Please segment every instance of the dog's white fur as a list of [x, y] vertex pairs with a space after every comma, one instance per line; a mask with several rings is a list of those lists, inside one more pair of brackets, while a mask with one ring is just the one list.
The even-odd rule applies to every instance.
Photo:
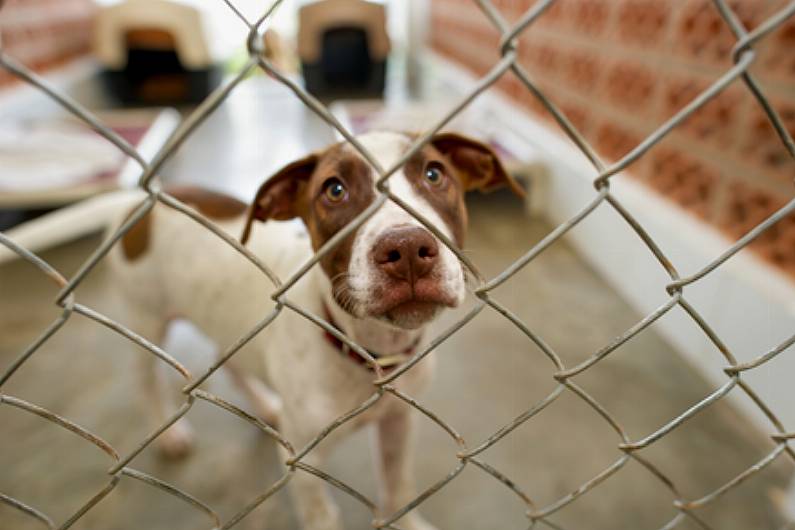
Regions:
[[[153, 210], [149, 246], [141, 258], [130, 261], [118, 249], [110, 254], [115, 276], [127, 300], [129, 327], [157, 343], [163, 338], [169, 321], [182, 317], [194, 323], [221, 348], [227, 348], [275, 307], [269, 295], [275, 288], [260, 271], [214, 235], [183, 214], [159, 205]], [[279, 431], [299, 450], [337, 418], [362, 404], [375, 393], [374, 374], [341, 353], [323, 335], [321, 330], [287, 308], [245, 348], [226, 363], [228, 368], [266, 420], [279, 423]], [[335, 430], [326, 441], [310, 451], [302, 461], [319, 468], [336, 441], [365, 424], [376, 424], [382, 476], [381, 516], [389, 516], [414, 498], [411, 450], [412, 424], [409, 407], [387, 393], [377, 404]], [[420, 339], [419, 349], [429, 339], [422, 329], [404, 330], [363, 315], [352, 316], [334, 302], [328, 277], [317, 265], [289, 290], [286, 297], [308, 311], [323, 317], [326, 305], [338, 327], [361, 346], [385, 354], [400, 353]], [[255, 226], [248, 247], [282, 279], [290, 277], [312, 254], [309, 238], [300, 222], [269, 222]], [[397, 225], [420, 225], [413, 217], [389, 201], [361, 227], [353, 244], [350, 266], [351, 290], [364, 311], [376, 276], [369, 252], [380, 234]], [[340, 530], [340, 517], [323, 481], [305, 472], [297, 472], [290, 483], [303, 527], [309, 530]], [[372, 133], [358, 138], [384, 168], [391, 166], [408, 146], [408, 137], [395, 133]], [[413, 190], [402, 170], [390, 179], [390, 189], [448, 235], [453, 234], [438, 213]], [[444, 288], [460, 303], [465, 293], [463, 270], [455, 255], [440, 242], [440, 258]], [[434, 358], [429, 357], [398, 378], [393, 385], [413, 396], [431, 377]], [[150, 360], [146, 394], [160, 423], [173, 413]], [[165, 450], [175, 453], [188, 449], [191, 431], [183, 419], [159, 437]], [[413, 510], [398, 523], [406, 530], [433, 529]], [[244, 217], [217, 224], [235, 238], [242, 232]]]

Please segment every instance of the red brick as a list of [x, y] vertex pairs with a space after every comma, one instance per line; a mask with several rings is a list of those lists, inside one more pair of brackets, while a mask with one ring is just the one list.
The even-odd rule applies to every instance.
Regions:
[[[741, 237], [769, 217], [786, 204], [787, 198], [778, 196], [765, 190], [738, 183], [729, 187], [728, 205], [720, 222], [723, 229], [734, 239]], [[764, 231], [749, 247], [772, 264], [795, 276], [795, 214], [791, 214]]]
[[580, 49], [576, 49], [565, 54], [564, 59], [563, 77], [568, 87], [587, 95], [591, 95], [598, 91], [597, 86], [600, 82], [605, 69], [605, 64], [598, 54], [590, 50]]
[[596, 131], [595, 146], [598, 153], [610, 161], [615, 162], [619, 160], [634, 148], [642, 141], [642, 137], [620, 125], [610, 122], [603, 122]]
[[567, 100], [560, 103], [560, 109], [561, 111], [581, 134], [587, 134], [592, 118], [590, 110], [585, 106], [570, 100]]
[[703, 218], [711, 218], [712, 203], [716, 188], [719, 182], [719, 172], [702, 161], [680, 150], [666, 147], [658, 147], [649, 152], [651, 159], [647, 182], [660, 193], [689, 211]]
[[10, 73], [5, 70], [1, 68], [0, 69], [0, 87], [2, 87], [7, 86], [11, 84], [14, 78]]
[[514, 84], [515, 78], [509, 74], [507, 74], [500, 77], [496, 83], [492, 86], [506, 95], [510, 97], [514, 97], [514, 90], [515, 92]]
[[528, 71], [534, 74], [543, 74], [545, 77], [554, 76], [560, 71], [561, 53], [554, 45], [540, 43], [542, 44], [535, 44], [525, 45], [523, 51], [523, 55]]
[[639, 63], [624, 61], [617, 61], [612, 65], [607, 73], [604, 88], [608, 98], [614, 105], [628, 110], [636, 114], [648, 114], [652, 111], [655, 93], [659, 84], [657, 76], [654, 71]]
[[[739, 113], [742, 105], [746, 100], [744, 87], [732, 86], [725, 89], [712, 99], [695, 111], [688, 119], [677, 127], [678, 131], [684, 133], [693, 138], [720, 148], [728, 148], [734, 144], [737, 134], [737, 128], [740, 122]], [[666, 81], [664, 88], [662, 118], [667, 119], [676, 114], [700, 94], [709, 87], [709, 82], [692, 77], [681, 76]]]
[[[702, 0], [691, 0], [687, 6], [682, 10], [678, 20], [676, 35], [677, 51], [692, 60], [702, 61], [710, 64], [724, 67], [732, 64], [731, 51], [737, 40], [730, 28], [712, 3]], [[749, 29], [755, 27], [763, 18], [763, 11], [760, 7], [758, 0], [733, 0], [728, 3], [742, 24]]]
[[516, 19], [520, 12], [520, 6], [521, 2], [518, 0], [493, 0], [492, 2], [495, 7], [507, 20], [512, 21]]
[[[526, 89], [518, 91], [518, 101], [528, 110], [532, 112], [542, 119], [549, 120], [553, 119], [551, 115], [546, 109], [539, 99], [530, 91]], [[535, 81], [536, 87], [546, 96], [553, 101], [554, 88], [549, 84], [541, 81]]]
[[[40, 0], [36, 2], [13, 0], [6, 3], [0, 15], [0, 20], [4, 21], [2, 33], [4, 51], [37, 70], [44, 70], [60, 64], [67, 60], [89, 51], [91, 38], [91, 20], [96, 6], [89, 0]], [[31, 17], [29, 13], [34, 13], [36, 17]]]
[[736, 237], [742, 236], [766, 219], [782, 206], [784, 202], [773, 193], [741, 183], [734, 183], [728, 187], [728, 201], [720, 219], [720, 224], [727, 232]]
[[[555, 0], [543, 13], [536, 23], [542, 27], [555, 27], [565, 23], [566, 19], [565, 9], [567, 3], [571, 2], [571, 0]], [[522, 13], [526, 12], [534, 6], [537, 0], [520, 0], [521, 10]]]
[[[754, 101], [752, 110], [744, 127], [745, 135], [740, 151], [745, 162], [756, 165], [777, 178], [791, 183], [795, 177], [795, 161], [785, 147], [766, 114], [758, 103]], [[772, 105], [778, 113], [790, 135], [795, 137], [795, 103], [772, 100]]]
[[604, 33], [607, 25], [610, 4], [605, 0], [577, 0], [568, 6], [570, 17], [575, 30], [583, 34], [595, 36]]
[[795, 17], [791, 17], [777, 30], [763, 40], [763, 48], [760, 54], [759, 61], [762, 66], [763, 75], [781, 79], [790, 82], [795, 82], [795, 47]]
[[657, 0], [625, 0], [618, 9], [618, 34], [620, 41], [647, 46], [659, 46], [663, 39], [671, 17], [671, 7], [668, 3]]

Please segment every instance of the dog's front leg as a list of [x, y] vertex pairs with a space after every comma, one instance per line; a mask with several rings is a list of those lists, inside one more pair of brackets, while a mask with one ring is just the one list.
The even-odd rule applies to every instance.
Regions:
[[225, 364], [225, 368], [233, 380], [250, 401], [256, 413], [267, 423], [273, 427], [278, 427], [279, 420], [282, 408], [282, 403], [281, 398], [277, 394], [261, 381], [249, 375], [246, 375], [234, 362], [230, 361]]
[[[177, 410], [175, 399], [175, 385], [169, 379], [172, 374], [164, 369], [163, 363], [147, 353], [140, 356], [141, 376], [144, 390], [141, 394], [152, 419], [153, 426], [159, 426], [168, 421]], [[166, 457], [174, 459], [184, 457], [191, 451], [194, 441], [193, 430], [186, 417], [182, 417], [157, 437], [155, 442], [161, 454]], [[154, 315], [148, 315], [142, 309], [128, 317], [133, 329], [156, 344], [163, 345], [171, 320]]]
[[[413, 461], [413, 422], [409, 409], [402, 407], [381, 418], [377, 425], [377, 447], [381, 484], [382, 517], [389, 517], [413, 500], [416, 496], [414, 476], [412, 467]], [[434, 526], [423, 519], [416, 511], [412, 510], [395, 524], [406, 530], [436, 530]]]
[[[308, 472], [298, 469], [289, 482], [292, 498], [303, 530], [343, 530], [339, 508], [332, 499], [326, 483], [320, 478]], [[317, 469], [322, 469], [328, 455], [328, 447], [321, 444], [302, 458], [301, 462]], [[287, 418], [283, 418], [281, 433], [293, 444], [296, 449], [303, 447], [312, 437], [303, 436], [292, 426]], [[280, 451], [285, 461], [289, 456], [284, 449], [280, 447]]]

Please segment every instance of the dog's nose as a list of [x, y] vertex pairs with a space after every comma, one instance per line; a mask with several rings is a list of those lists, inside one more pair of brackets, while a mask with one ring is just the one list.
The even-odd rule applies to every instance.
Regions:
[[413, 284], [416, 280], [429, 274], [437, 262], [439, 249], [436, 240], [430, 232], [423, 228], [411, 226], [392, 229], [379, 239], [374, 248], [373, 256], [377, 267], [393, 278], [407, 281]]

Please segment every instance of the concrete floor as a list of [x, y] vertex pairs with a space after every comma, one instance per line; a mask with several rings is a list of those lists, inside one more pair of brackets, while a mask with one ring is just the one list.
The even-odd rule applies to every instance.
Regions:
[[[4, 386], [1, 392], [34, 402], [88, 427], [125, 453], [150, 430], [139, 399], [135, 367], [143, 351], [93, 322], [77, 315]], [[439, 371], [432, 388], [419, 400], [460, 431], [472, 447], [553, 389], [552, 366], [539, 350], [499, 315], [488, 309], [436, 351]], [[633, 324], [639, 317], [563, 243], [556, 244], [494, 294], [559, 352], [567, 366], [581, 360]], [[618, 459], [617, 436], [594, 411], [572, 394], [564, 393], [554, 404], [487, 451], [482, 457], [517, 483], [542, 507], [566, 495]], [[83, 440], [32, 415], [0, 406], [0, 490], [46, 512], [60, 523], [104, 484], [109, 458]], [[273, 443], [243, 421], [200, 402], [188, 414], [200, 437], [195, 453], [180, 463], [161, 460], [151, 449], [144, 452], [130, 465], [185, 489], [228, 518], [277, 479], [281, 470]], [[633, 440], [650, 433], [713, 390], [650, 329], [575, 380], [621, 422]], [[674, 480], [686, 498], [697, 498], [713, 490], [766, 455], [773, 445], [722, 400], [642, 453]], [[675, 515], [669, 490], [639, 464], [631, 462], [611, 478], [550, 518], [566, 529], [657, 529]], [[421, 507], [426, 517], [443, 529], [526, 529], [523, 506], [509, 490], [475, 467], [470, 467]], [[125, 478], [117, 488], [74, 527], [81, 529], [116, 530], [183, 530], [210, 527], [203, 515], [147, 485]], [[0, 266], [0, 371], [59, 313], [51, 303], [55, 290], [33, 267], [18, 262]], [[469, 253], [487, 275], [493, 276], [550, 230], [550, 226], [526, 219], [518, 200], [499, 195], [473, 201]], [[794, 467], [783, 458], [698, 513], [715, 529], [779, 529], [783, 526], [770, 499], [772, 491], [785, 487]], [[421, 488], [429, 486], [455, 468], [455, 446], [437, 426], [422, 417], [416, 466]], [[327, 470], [365, 493], [375, 491], [364, 431], [337, 452]], [[296, 528], [288, 494], [280, 492], [249, 516], [238, 528], [275, 530]], [[111, 294], [105, 269], [101, 265], [78, 290], [78, 300], [91, 307], [119, 315], [119, 302]], [[210, 363], [211, 347], [183, 328], [173, 335], [168, 346], [192, 368]], [[65, 274], [72, 274], [99, 240], [91, 237], [45, 252], [43, 256]], [[369, 513], [342, 493], [338, 496], [350, 530], [368, 527]], [[0, 503], [0, 530], [25, 530], [43, 527]], [[243, 402], [223, 374], [210, 380], [210, 391]], [[438, 329], [457, 315], [447, 314]], [[698, 528], [689, 522], [678, 528]]]

